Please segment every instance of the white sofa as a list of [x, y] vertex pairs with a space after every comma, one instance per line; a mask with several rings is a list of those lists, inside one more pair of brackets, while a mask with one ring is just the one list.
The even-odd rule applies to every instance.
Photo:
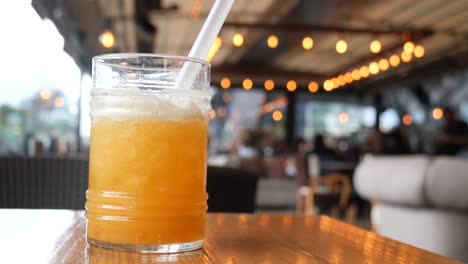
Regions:
[[413, 245], [420, 248], [453, 258], [468, 263], [468, 159], [448, 157], [434, 157], [419, 155], [411, 156], [366, 156], [357, 168], [354, 177], [354, 187], [360, 195], [372, 201], [376, 202], [372, 208], [371, 219], [374, 226], [379, 234]]

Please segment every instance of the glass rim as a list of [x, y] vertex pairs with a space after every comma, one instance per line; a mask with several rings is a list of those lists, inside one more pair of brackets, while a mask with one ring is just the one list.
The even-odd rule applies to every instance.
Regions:
[[[125, 67], [125, 65], [120, 65], [116, 63], [109, 62], [108, 60], [117, 59], [127, 59], [148, 58], [161, 59], [176, 60], [180, 60], [186, 62], [191, 62], [201, 64], [203, 67], [210, 68], [212, 64], [204, 60], [186, 56], [176, 55], [161, 54], [153, 53], [110, 53], [108, 54], [97, 55], [92, 58], [92, 62], [95, 64], [99, 64], [112, 66], [116, 66], [116, 65], [120, 66]], [[155, 68], [142, 68], [142, 70], [151, 70]]]

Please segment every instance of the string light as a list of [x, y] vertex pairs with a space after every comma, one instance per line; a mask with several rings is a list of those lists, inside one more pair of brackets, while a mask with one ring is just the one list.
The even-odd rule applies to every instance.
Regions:
[[405, 43], [403, 47], [403, 48], [405, 52], [411, 54], [414, 50], [415, 46], [413, 42], [412, 42], [409, 41]]
[[413, 121], [413, 119], [411, 115], [407, 114], [405, 115], [404, 115], [402, 119], [402, 123], [407, 126], [411, 125]]
[[339, 75], [338, 78], [338, 82], [339, 86], [344, 86], [346, 83], [344, 76], [345, 75]]
[[351, 72], [347, 72], [344, 76], [344, 78], [346, 82], [347, 84], [348, 82], [348, 84], [353, 82], [352, 72], [351, 74]]
[[99, 36], [99, 40], [101, 43], [103, 47], [108, 48], [112, 48], [115, 44], [115, 39], [114, 35], [111, 30], [106, 30]]
[[314, 82], [310, 82], [308, 85], [308, 89], [311, 93], [315, 93], [317, 92], [319, 88], [318, 83], [313, 81]]
[[392, 55], [389, 59], [390, 65], [394, 67], [397, 67], [400, 63], [400, 57], [397, 55], [396, 54]]
[[440, 120], [443, 116], [444, 115], [443, 110], [439, 107], [437, 107], [433, 109], [432, 114], [433, 118], [436, 120]]
[[378, 64], [380, 69], [380, 70], [385, 71], [389, 68], [389, 63], [387, 59], [383, 58], [381, 59], [380, 59]]
[[304, 49], [305, 50], [309, 50], [313, 48], [314, 43], [312, 38], [307, 36], [308, 37], [304, 37], [302, 41], [302, 45]]
[[333, 78], [331, 79], [332, 85], [332, 89], [335, 89], [339, 87], [339, 83], [338, 78]]
[[270, 91], [274, 89], [275, 85], [273, 81], [271, 80], [267, 80], [264, 82], [264, 86], [265, 90]]
[[339, 114], [338, 118], [340, 123], [344, 124], [348, 122], [349, 121], [349, 117], [348, 113], [344, 112], [343, 112]]
[[293, 80], [289, 80], [286, 85], [287, 90], [291, 92], [294, 92], [295, 91], [297, 87], [297, 83]]
[[214, 109], [210, 109], [209, 115], [210, 117], [210, 119], [214, 119], [216, 117], [216, 113]]
[[220, 86], [224, 89], [229, 89], [231, 85], [231, 82], [229, 78], [225, 77], [226, 78], [222, 78], [220, 82]]
[[234, 34], [234, 35], [232, 39], [232, 42], [235, 47], [241, 47], [243, 45], [244, 41], [244, 36], [242, 34], [238, 33]]
[[41, 90], [40, 94], [40, 98], [43, 100], [47, 100], [51, 98], [52, 94], [52, 92], [48, 89], [45, 89]]
[[283, 117], [283, 115], [281, 111], [277, 110], [275, 110], [274, 112], [273, 110], [272, 116], [273, 120], [277, 122], [281, 121]]
[[374, 62], [371, 62], [369, 65], [369, 72], [374, 75], [378, 73], [380, 71], [378, 63]]
[[369, 70], [367, 66], [362, 66], [360, 69], [360, 74], [362, 78], [366, 78], [368, 77], [370, 73], [369, 74]]
[[414, 56], [417, 58], [422, 58], [425, 54], [425, 50], [423, 46], [419, 45], [415, 46], [413, 53], [414, 51]]
[[333, 90], [333, 82], [330, 80], [325, 80], [323, 84], [323, 86], [324, 90], [328, 92]]
[[244, 89], [246, 90], [250, 90], [253, 86], [253, 81], [251, 79], [247, 78], [245, 79], [244, 79], [242, 84]]
[[54, 101], [54, 105], [57, 107], [63, 107], [64, 105], [64, 98], [62, 97], [56, 97]]
[[342, 40], [338, 40], [336, 43], [336, 49], [337, 53], [342, 54], [346, 52], [347, 50], [347, 45], [346, 41]]
[[361, 75], [359, 69], [354, 69], [352, 72], [352, 78], [356, 81], [360, 80], [361, 79]]
[[406, 63], [411, 61], [412, 57], [411, 53], [406, 53], [408, 52], [404, 51], [401, 54], [401, 59], [403, 62], [407, 62]]
[[279, 42], [278, 37], [274, 35], [270, 35], [267, 40], [267, 43], [268, 47], [273, 49], [277, 47]]
[[370, 44], [370, 51], [373, 53], [379, 53], [381, 50], [382, 46], [380, 42], [380, 41], [377, 40], [373, 40]]

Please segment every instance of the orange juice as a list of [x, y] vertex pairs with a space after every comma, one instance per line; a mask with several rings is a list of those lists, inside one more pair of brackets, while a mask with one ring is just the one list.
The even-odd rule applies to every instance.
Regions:
[[86, 215], [88, 220], [87, 231], [88, 241], [121, 245], [167, 245], [203, 241], [207, 195], [205, 189], [207, 148], [207, 132], [208, 122], [204, 111], [199, 111], [190, 106], [183, 109], [154, 95], [144, 98], [132, 98], [139, 101], [137, 105], [136, 101], [121, 102], [95, 101], [92, 105], [92, 120], [90, 153], [89, 186], [87, 194]]

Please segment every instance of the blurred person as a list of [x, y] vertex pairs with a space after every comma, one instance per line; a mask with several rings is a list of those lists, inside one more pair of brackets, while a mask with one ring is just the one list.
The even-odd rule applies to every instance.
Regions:
[[298, 138], [295, 143], [294, 152], [295, 159], [296, 177], [296, 182], [298, 186], [308, 185], [307, 178], [307, 142], [302, 138]]
[[407, 154], [411, 153], [409, 145], [404, 136], [401, 130], [397, 128], [393, 130], [387, 134], [385, 134], [384, 141], [384, 145], [383, 154], [392, 155], [398, 155]]
[[458, 117], [455, 112], [452, 108], [446, 108], [443, 110], [444, 116], [444, 120], [445, 122], [443, 127], [442, 132], [437, 139], [437, 151], [436, 151], [438, 155], [455, 155], [462, 151], [464, 148], [468, 147], [468, 128], [467, 124]]
[[379, 154], [383, 153], [384, 145], [384, 135], [381, 131], [377, 129], [373, 129], [373, 130], [369, 135], [366, 141], [363, 146], [363, 152], [366, 153], [375, 154]]
[[407, 154], [411, 153], [409, 145], [404, 136], [401, 130], [397, 128], [388, 133], [383, 133], [379, 130], [375, 129], [369, 136], [365, 144], [363, 149], [364, 153], [368, 153], [376, 155], [396, 155]]
[[229, 161], [227, 166], [238, 167], [256, 173], [261, 177], [265, 177], [265, 166], [263, 160], [262, 153], [260, 150], [260, 145], [261, 133], [248, 129], [240, 131], [239, 137], [234, 139], [231, 145], [231, 153]]
[[327, 157], [336, 156], [336, 152], [332, 149], [327, 146], [324, 139], [324, 136], [320, 134], [319, 134], [315, 136], [313, 143], [313, 148], [312, 152], [320, 156]]
[[[312, 150], [306, 153], [306, 158], [307, 170], [306, 168], [307, 175], [310, 171], [309, 164], [309, 159], [315, 154], [318, 158], [319, 163], [326, 161], [333, 161], [337, 159], [337, 153], [332, 149], [327, 146], [324, 139], [324, 136], [320, 134], [317, 134], [314, 139], [313, 142], [313, 146]], [[319, 165], [319, 172], [318, 170], [319, 175], [324, 175], [334, 172], [324, 169]], [[309, 177], [312, 175], [308, 175]]]

